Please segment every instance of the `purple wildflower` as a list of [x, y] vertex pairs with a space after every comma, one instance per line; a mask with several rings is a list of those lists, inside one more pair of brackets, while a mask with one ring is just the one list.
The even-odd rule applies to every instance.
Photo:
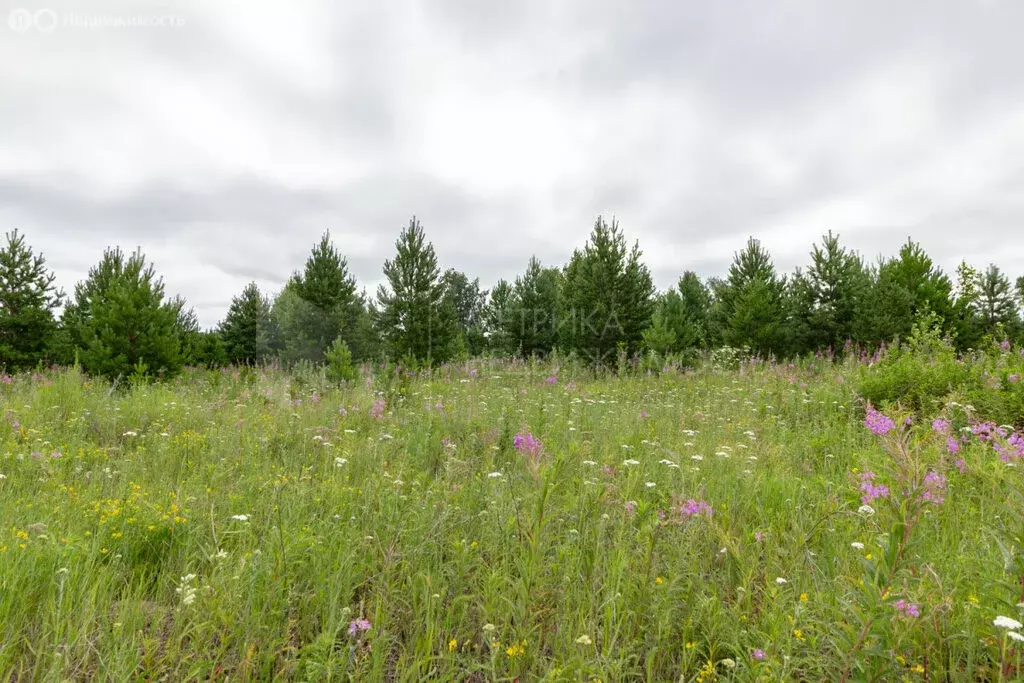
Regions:
[[766, 538], [767, 534], [766, 532], [758, 531], [754, 533], [754, 535], [756, 542], [760, 543], [761, 542]]
[[924, 478], [923, 483], [923, 490], [920, 496], [922, 501], [940, 504], [944, 502], [944, 496], [947, 485], [946, 477], [942, 474], [934, 471], [929, 471]]
[[556, 376], [548, 376], [545, 381], [547, 384], [552, 385], [556, 384], [558, 380]]
[[872, 471], [866, 471], [860, 475], [860, 489], [863, 493], [861, 500], [863, 505], [868, 505], [876, 499], [887, 497], [890, 492], [888, 487], [884, 485], [877, 485], [874, 483], [875, 475]]
[[865, 426], [875, 435], [885, 435], [895, 427], [895, 423], [889, 418], [869, 405], [867, 408], [866, 416], [864, 422]]
[[762, 650], [758, 648], [754, 648], [752, 652], [752, 658], [757, 661], [763, 661], [766, 657], [766, 653]]
[[946, 440], [948, 454], [958, 454], [960, 451], [960, 443], [956, 439], [949, 435]]
[[680, 506], [681, 515], [685, 518], [691, 518], [702, 514], [710, 517], [712, 514], [712, 508], [707, 502], [700, 500], [689, 499]]
[[529, 432], [522, 431], [514, 436], [513, 441], [514, 448], [519, 452], [534, 456], [539, 453], [542, 448], [542, 442]]
[[631, 515], [635, 513], [636, 503], [633, 501], [628, 501], [625, 503], [625, 507], [627, 514]]
[[374, 403], [370, 410], [370, 415], [375, 419], [382, 419], [385, 407], [385, 402], [381, 399], [377, 399]]
[[1000, 343], [1000, 346], [1001, 350], [1006, 351], [1010, 350], [1011, 346], [1011, 342], [1009, 340], [1005, 340]]
[[950, 427], [950, 423], [944, 419], [939, 418], [932, 421], [932, 427], [933, 431], [939, 433], [944, 434], [948, 434]]
[[966, 465], [964, 459], [958, 459], [955, 463], [961, 474], [966, 474]]
[[365, 619], [357, 619], [350, 622], [348, 633], [351, 636], [356, 636], [361, 633], [371, 629], [371, 623]]
[[1012, 384], [1016, 383], [1020, 381], [1020, 375], [1016, 373], [1015, 373], [1008, 375], [1007, 380], [1007, 381]]
[[910, 618], [915, 618], [920, 616], [920, 612], [919, 605], [901, 599], [891, 604], [894, 609], [903, 616]]

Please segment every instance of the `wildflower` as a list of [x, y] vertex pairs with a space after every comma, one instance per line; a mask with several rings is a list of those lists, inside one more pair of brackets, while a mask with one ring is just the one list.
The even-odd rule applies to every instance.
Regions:
[[348, 463], [348, 460], [342, 457], [336, 457], [334, 461], [336, 467], [341, 467]]
[[487, 623], [483, 625], [482, 629], [484, 632], [491, 633], [495, 632], [496, 628], [494, 624], [490, 623]]
[[875, 435], [885, 435], [895, 427], [895, 423], [889, 418], [868, 404], [864, 425]]
[[799, 629], [793, 629], [792, 633], [795, 638], [799, 640], [804, 640], [803, 632]]
[[947, 452], [952, 455], [958, 454], [960, 451], [960, 444], [958, 440], [951, 436], [948, 436], [946, 440]]
[[370, 415], [375, 419], [382, 419], [385, 407], [385, 402], [381, 399], [377, 399], [372, 406], [370, 410]]
[[635, 512], [636, 504], [634, 501], [627, 501], [625, 504], [625, 508], [628, 514], [632, 515]]
[[754, 534], [755, 541], [759, 543], [762, 542], [767, 535], [767, 534], [768, 533], [759, 531]]
[[598, 464], [594, 461], [590, 460], [586, 460], [582, 461], [582, 464], [588, 466], [595, 466]]
[[944, 419], [938, 418], [932, 421], [932, 430], [937, 433], [946, 434], [949, 432], [950, 427], [950, 423]]
[[1024, 635], [1021, 634], [1014, 631], [1008, 631], [1006, 635], [1011, 639], [1015, 641], [1024, 643]]
[[875, 475], [872, 471], [866, 471], [860, 475], [861, 484], [860, 489], [863, 493], [861, 500], [862, 504], [866, 505], [878, 498], [883, 498], [888, 496], [890, 492], [887, 486], [883, 485], [877, 485], [874, 483]]
[[756, 648], [751, 652], [753, 660], [761, 661], [766, 658], [766, 654], [762, 649]]
[[513, 441], [514, 448], [518, 451], [532, 454], [541, 450], [542, 446], [541, 441], [529, 432], [522, 431], [514, 436]]
[[663, 584], [664, 581], [662, 577], [661, 576], [657, 576], [655, 580], [655, 583], [659, 585]]
[[858, 508], [858, 513], [866, 516], [870, 516], [875, 514], [874, 508], [869, 505], [863, 504]]
[[734, 669], [736, 666], [736, 661], [730, 658], [723, 658], [720, 662], [725, 668], [730, 669]]
[[993, 622], [995, 627], [1013, 631], [1019, 630], [1024, 626], [1021, 622], [1006, 616], [997, 616]]
[[689, 499], [680, 506], [681, 513], [684, 518], [691, 518], [702, 514], [710, 517], [712, 514], [712, 508], [707, 502], [700, 500]]
[[552, 385], [556, 384], [558, 380], [556, 376], [548, 376], [545, 381], [547, 384]]
[[249, 520], [249, 516], [246, 514], [238, 514], [236, 515], [232, 515], [231, 519], [237, 521], [245, 522]]
[[356, 636], [361, 633], [371, 629], [371, 623], [365, 619], [358, 619], [350, 622], [348, 633], [351, 636]]
[[645, 482], [645, 487], [649, 488], [653, 488], [656, 487], [656, 484], [657, 483], [648, 481], [649, 482]]
[[852, 548], [859, 550], [863, 550], [865, 547], [864, 543], [860, 542], [853, 542], [850, 544]]
[[523, 643], [515, 643], [506, 649], [507, 656], [511, 659], [521, 656], [525, 653], [525, 647]]
[[453, 638], [449, 641], [448, 646], [448, 650], [449, 652], [453, 652], [457, 647], [458, 643], [457, 639]]
[[806, 602], [810, 599], [809, 598], [807, 593], [801, 593], [799, 597], [800, 602]]
[[487, 476], [492, 479], [499, 478], [503, 475], [500, 471], [491, 471]]
[[123, 433], [123, 436], [128, 437], [134, 437], [138, 435], [137, 432], [133, 431], [127, 431]]
[[776, 584], [781, 585], [787, 584], [788, 580], [782, 577], [777, 577], [775, 580]]
[[944, 495], [947, 485], [946, 477], [938, 472], [931, 471], [924, 477], [923, 484], [923, 490], [920, 496], [922, 501], [940, 504], [944, 502]]
[[892, 603], [892, 606], [896, 611], [904, 616], [915, 618], [920, 616], [920, 610], [918, 604], [910, 603], [902, 599]]
[[592, 645], [592, 640], [589, 635], [585, 634], [578, 637], [575, 641], [578, 644], [587, 646]]
[[633, 466], [640, 465], [640, 461], [633, 459], [628, 459], [623, 461], [623, 465], [626, 466]]

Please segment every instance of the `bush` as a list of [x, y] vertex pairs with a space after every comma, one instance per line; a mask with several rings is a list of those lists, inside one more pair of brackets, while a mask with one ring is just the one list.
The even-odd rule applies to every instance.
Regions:
[[927, 314], [916, 323], [907, 342], [893, 347], [876, 365], [867, 367], [863, 372], [857, 386], [858, 394], [873, 405], [880, 406], [898, 404], [919, 414], [930, 411], [950, 394], [956, 392], [970, 393], [978, 382], [973, 366], [959, 358], [951, 340], [943, 335], [937, 317]]

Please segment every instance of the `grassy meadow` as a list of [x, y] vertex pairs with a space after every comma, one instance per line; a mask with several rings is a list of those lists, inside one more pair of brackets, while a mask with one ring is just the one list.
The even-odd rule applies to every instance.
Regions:
[[825, 360], [601, 377], [542, 364], [468, 363], [408, 377], [385, 372], [339, 388], [311, 370], [290, 374], [276, 369], [196, 372], [172, 382], [114, 389], [71, 370], [3, 378], [0, 391], [0, 680], [310, 680], [414, 681], [1015, 680], [1023, 676], [1020, 624], [1024, 617], [1020, 556], [1022, 475], [1012, 435], [955, 402], [911, 419], [893, 407], [870, 413], [855, 391], [864, 363], [852, 357], [836, 364]]

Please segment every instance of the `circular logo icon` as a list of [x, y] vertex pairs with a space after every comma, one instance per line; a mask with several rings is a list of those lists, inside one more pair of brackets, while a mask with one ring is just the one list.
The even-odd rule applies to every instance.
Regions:
[[33, 21], [36, 28], [41, 32], [48, 33], [53, 31], [56, 27], [58, 20], [57, 13], [51, 9], [45, 8], [36, 11], [33, 16]]
[[15, 8], [10, 11], [8, 18], [8, 24], [11, 29], [16, 31], [23, 32], [28, 30], [34, 26], [34, 20], [32, 12], [24, 8]]

